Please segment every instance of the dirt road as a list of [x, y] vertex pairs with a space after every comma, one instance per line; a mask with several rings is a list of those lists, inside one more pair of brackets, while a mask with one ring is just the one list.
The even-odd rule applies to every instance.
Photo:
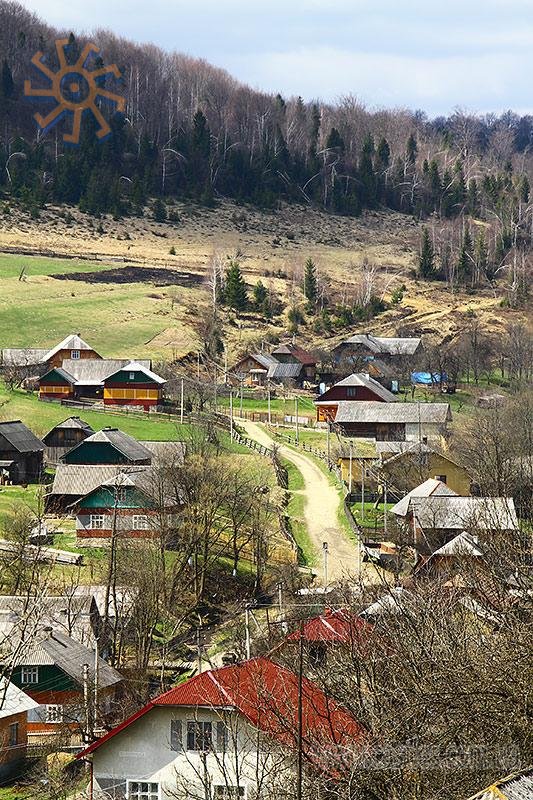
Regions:
[[[304, 516], [309, 535], [317, 554], [317, 582], [324, 585], [323, 541], [328, 543], [328, 583], [357, 575], [359, 567], [357, 547], [353, 541], [349, 539], [338, 523], [337, 512], [340, 500], [337, 492], [320, 469], [309, 457], [281, 444], [279, 451], [282, 456], [293, 463], [300, 471], [304, 479], [305, 487], [301, 493], [305, 496]], [[275, 444], [263, 427], [246, 420], [239, 420], [239, 425], [246, 429], [247, 434], [265, 446], [270, 447]]]

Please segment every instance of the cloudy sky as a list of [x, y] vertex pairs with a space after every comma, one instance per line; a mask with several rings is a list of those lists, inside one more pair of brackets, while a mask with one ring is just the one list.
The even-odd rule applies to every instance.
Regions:
[[448, 113], [456, 107], [482, 112], [513, 109], [521, 113], [533, 113], [533, 0], [308, 0], [110, 0], [21, 0], [22, 4], [56, 26], [89, 32], [102, 26], [140, 42], [151, 41], [163, 47], [205, 58], [255, 87], [311, 99], [334, 100], [345, 94], [354, 94], [369, 107], [402, 106], [424, 110], [431, 116]]

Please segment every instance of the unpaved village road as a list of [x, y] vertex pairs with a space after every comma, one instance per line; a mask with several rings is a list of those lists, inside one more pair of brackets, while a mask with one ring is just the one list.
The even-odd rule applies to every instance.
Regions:
[[[309, 536], [317, 553], [316, 567], [318, 584], [324, 585], [322, 548], [323, 542], [328, 542], [328, 583], [350, 577], [357, 577], [359, 566], [357, 546], [347, 536], [337, 522], [337, 511], [340, 500], [337, 492], [317, 465], [307, 456], [281, 444], [279, 448], [280, 455], [294, 464], [302, 474], [306, 486], [301, 493], [305, 498], [304, 514]], [[272, 447], [274, 442], [262, 427], [247, 420], [239, 419], [238, 424], [246, 429], [247, 435], [267, 447]]]

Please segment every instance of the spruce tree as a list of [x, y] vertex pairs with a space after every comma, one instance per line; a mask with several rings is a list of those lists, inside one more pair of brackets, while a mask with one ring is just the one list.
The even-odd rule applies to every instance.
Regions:
[[413, 133], [411, 133], [408, 139], [406, 149], [406, 158], [407, 162], [413, 165], [415, 163], [418, 151], [417, 141]]
[[253, 291], [254, 303], [257, 309], [261, 309], [264, 303], [267, 298], [267, 289], [260, 279], [256, 284]]
[[479, 281], [479, 278], [488, 276], [488, 249], [486, 243], [484, 231], [482, 229], [476, 239], [475, 246], [474, 259], [476, 270], [476, 281]]
[[312, 259], [308, 258], [305, 264], [304, 281], [304, 295], [306, 298], [310, 307], [314, 307], [316, 304], [318, 293], [317, 277], [316, 272], [316, 267]]
[[472, 241], [469, 228], [465, 225], [462, 244], [457, 264], [457, 279], [459, 283], [466, 283], [471, 276], [473, 263]]
[[164, 203], [161, 198], [156, 198], [153, 204], [152, 213], [154, 221], [161, 223], [165, 222], [167, 218], [167, 214], [166, 207]]
[[3, 99], [9, 99], [13, 97], [14, 91], [14, 83], [12, 73], [8, 63], [6, 59], [3, 59], [2, 66], [0, 84], [0, 97]]
[[419, 274], [423, 279], [428, 280], [435, 276], [435, 258], [434, 249], [428, 229], [424, 228], [422, 232], [421, 247], [419, 258]]
[[379, 141], [376, 153], [377, 160], [376, 165], [378, 169], [384, 170], [389, 166], [390, 162], [390, 146], [385, 138], [381, 138], [381, 140]]
[[232, 309], [236, 311], [240, 311], [245, 310], [248, 304], [248, 299], [246, 285], [241, 272], [239, 264], [236, 260], [232, 260], [226, 272], [226, 279], [224, 293], [224, 299], [226, 304]]

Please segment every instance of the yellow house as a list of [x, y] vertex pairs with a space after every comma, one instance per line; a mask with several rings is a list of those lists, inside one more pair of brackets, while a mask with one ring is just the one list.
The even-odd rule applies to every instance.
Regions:
[[417, 443], [390, 457], [383, 456], [380, 471], [384, 479], [401, 492], [408, 492], [428, 479], [433, 478], [439, 479], [458, 495], [463, 496], [470, 495], [471, 480], [469, 474], [463, 466], [444, 453], [424, 443]]

